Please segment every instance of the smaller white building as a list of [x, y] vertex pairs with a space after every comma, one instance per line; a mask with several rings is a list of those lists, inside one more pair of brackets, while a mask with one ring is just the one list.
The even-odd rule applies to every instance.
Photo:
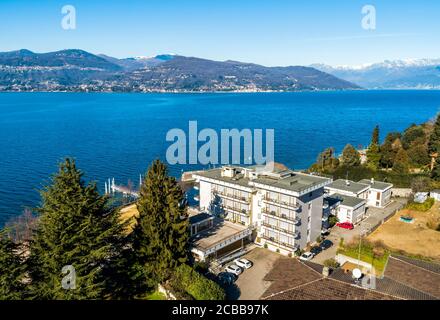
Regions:
[[335, 208], [335, 212], [339, 222], [349, 222], [353, 224], [356, 224], [360, 222], [365, 218], [366, 214], [366, 205], [367, 201], [356, 197], [347, 196], [342, 194], [335, 193], [327, 197], [335, 201], [339, 202]]
[[360, 183], [369, 185], [367, 206], [376, 207], [381, 208], [386, 207], [391, 201], [392, 190], [393, 184], [379, 181], [375, 181], [372, 177], [372, 180], [364, 179], [358, 182]]
[[370, 189], [369, 185], [361, 183], [354, 182], [349, 180], [338, 179], [333, 182], [325, 187], [326, 192], [330, 195], [337, 193], [343, 195], [364, 199], [368, 199], [368, 190]]
[[367, 207], [372, 207], [383, 208], [387, 206], [391, 201], [392, 192], [393, 184], [379, 181], [365, 179], [355, 182], [348, 180], [338, 179], [329, 185], [325, 187], [327, 194], [331, 195], [337, 193], [343, 195], [357, 198], [366, 200]]

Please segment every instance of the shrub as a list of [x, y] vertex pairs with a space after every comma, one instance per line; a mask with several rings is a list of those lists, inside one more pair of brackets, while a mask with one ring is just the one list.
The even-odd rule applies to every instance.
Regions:
[[339, 242], [339, 246], [340, 248], [344, 247], [344, 239], [345, 238], [341, 237]]
[[265, 249], [269, 248], [268, 247], [267, 243], [265, 243], [264, 246]]
[[185, 264], [183, 264], [178, 267], [174, 273], [172, 280], [172, 284], [173, 288], [181, 292], [184, 291], [195, 299], [198, 300], [224, 300], [226, 295], [224, 291], [218, 284], [213, 281], [206, 278], [189, 266]]
[[407, 205], [406, 208], [412, 210], [424, 212], [428, 211], [433, 206], [435, 201], [434, 198], [428, 198], [424, 203], [420, 203], [412, 202]]
[[329, 219], [329, 226], [332, 227], [338, 222], [338, 218], [335, 216], [330, 216]]
[[333, 258], [329, 259], [328, 259], [324, 261], [324, 266], [335, 269], [339, 267], [339, 263]]
[[203, 273], [208, 271], [209, 267], [207, 262], [203, 261], [199, 261], [194, 264], [194, 269], [198, 272]]

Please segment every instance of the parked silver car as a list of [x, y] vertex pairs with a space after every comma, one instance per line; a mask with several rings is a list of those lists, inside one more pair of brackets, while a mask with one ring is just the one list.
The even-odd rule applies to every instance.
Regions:
[[225, 269], [225, 271], [233, 274], [237, 275], [237, 276], [243, 272], [242, 268], [241, 268], [235, 264], [232, 264], [228, 266]]

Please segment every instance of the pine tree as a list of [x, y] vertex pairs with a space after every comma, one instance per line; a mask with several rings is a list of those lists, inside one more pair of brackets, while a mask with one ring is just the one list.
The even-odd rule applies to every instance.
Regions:
[[21, 250], [20, 246], [16, 244], [8, 237], [6, 237], [5, 232], [0, 232], [0, 300], [17, 300], [25, 298], [25, 275], [26, 269], [21, 254]]
[[436, 181], [440, 181], [440, 157], [437, 157], [435, 160], [434, 167], [432, 171], [431, 172], [431, 179], [435, 180]]
[[355, 166], [359, 166], [361, 162], [359, 153], [351, 144], [347, 144], [344, 149], [342, 155], [342, 163], [346, 166], [352, 167]]
[[[40, 214], [40, 223], [31, 246], [31, 254], [30, 259], [32, 280], [35, 298], [44, 299], [101, 299], [106, 297], [106, 289], [109, 280], [105, 280], [104, 273], [111, 268], [110, 263], [119, 253], [123, 244], [123, 231], [125, 226], [120, 223], [118, 212], [107, 207], [107, 198], [99, 194], [95, 183], [84, 184], [82, 172], [76, 168], [75, 161], [67, 158], [64, 163], [60, 164], [58, 173], [52, 177], [52, 183], [41, 191], [42, 205], [37, 210]], [[63, 267], [71, 265], [75, 269], [76, 277], [76, 289], [64, 289], [62, 285], [63, 277], [72, 275], [62, 272]]]
[[428, 150], [430, 154], [440, 153], [440, 114], [439, 114], [436, 119], [433, 129], [428, 142]]
[[377, 124], [373, 131], [372, 136], [371, 145], [379, 145], [379, 127]]
[[[178, 266], [186, 262], [188, 258], [188, 222], [186, 210], [181, 204], [184, 198], [183, 193], [175, 178], [168, 176], [167, 168], [161, 161], [155, 160], [149, 169], [140, 190], [140, 196], [137, 206], [139, 213], [136, 226], [133, 232], [133, 243], [134, 255], [137, 261], [134, 265], [139, 281], [147, 288], [151, 288], [170, 277], [173, 270]], [[137, 290], [143, 290], [140, 286]]]
[[377, 169], [379, 166], [380, 161], [381, 157], [379, 143], [379, 126], [376, 126], [373, 131], [371, 142], [368, 149], [366, 154], [367, 156], [367, 165], [373, 169]]

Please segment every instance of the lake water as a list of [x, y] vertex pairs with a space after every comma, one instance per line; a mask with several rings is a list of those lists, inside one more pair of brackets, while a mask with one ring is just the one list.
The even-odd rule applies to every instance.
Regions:
[[[305, 168], [314, 162], [318, 153], [328, 146], [334, 146], [339, 153], [347, 142], [357, 146], [369, 144], [372, 129], [376, 124], [380, 124], [382, 140], [386, 132], [404, 129], [413, 123], [422, 123], [435, 116], [440, 108], [440, 91], [349, 91], [337, 92], [269, 93], [241, 94], [128, 94], [44, 93], [1, 93], [0, 99], [0, 227], [14, 215], [20, 214], [25, 206], [36, 206], [39, 201], [38, 191], [57, 168], [57, 163], [65, 156], [75, 156], [79, 167], [86, 173], [86, 179], [95, 180], [103, 192], [105, 178], [115, 177], [117, 183], [126, 184], [129, 178], [137, 184], [140, 175], [155, 158], [165, 159], [166, 148], [171, 144], [165, 140], [167, 131], [174, 128], [188, 129], [188, 121], [197, 119], [199, 129], [212, 128], [216, 130], [233, 128], [242, 129], [275, 129], [275, 160], [295, 169]], [[202, 167], [177, 165], [169, 168], [172, 175], [179, 176], [182, 170]]]

